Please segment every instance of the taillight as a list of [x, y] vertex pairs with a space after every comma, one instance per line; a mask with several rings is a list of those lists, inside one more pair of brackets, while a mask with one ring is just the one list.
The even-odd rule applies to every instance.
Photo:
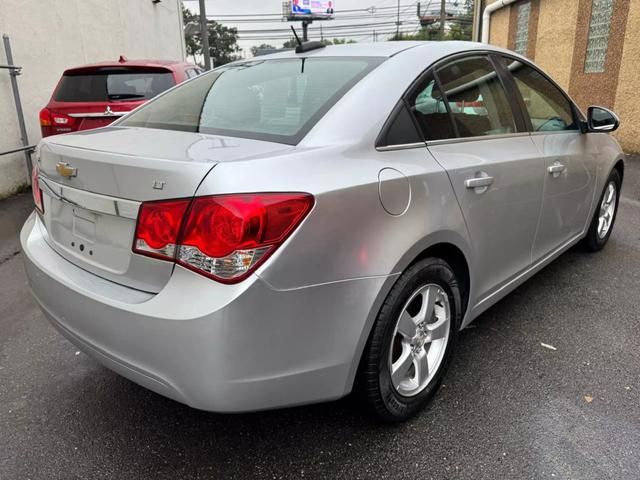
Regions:
[[139, 212], [134, 245], [134, 251], [150, 256], [171, 260], [175, 259], [175, 254], [178, 243], [178, 237], [185, 213], [190, 203], [189, 199], [168, 201], [150, 202], [143, 203]]
[[45, 108], [44, 108], [39, 112], [40, 125], [44, 127], [48, 127], [52, 125], [51, 113], [49, 109]]
[[139, 213], [133, 249], [137, 253], [173, 261], [199, 273], [224, 283], [236, 283], [245, 278], [272, 254], [286, 239], [309, 212], [313, 204], [313, 198], [310, 194], [294, 193], [264, 193], [260, 194], [239, 194], [199, 197], [193, 199], [143, 203]]
[[39, 115], [41, 128], [43, 136], [46, 136], [58, 133], [65, 133], [75, 131], [78, 126], [76, 118], [70, 116], [62, 113], [55, 112], [47, 108], [41, 110]]
[[32, 175], [31, 179], [32, 193], [34, 202], [36, 209], [42, 213], [44, 212], [42, 197], [42, 192], [39, 186], [39, 168], [37, 163], [34, 163], [32, 170]]
[[47, 108], [43, 108], [39, 113], [39, 117], [41, 128], [42, 136], [44, 137], [52, 135], [52, 122], [50, 112]]

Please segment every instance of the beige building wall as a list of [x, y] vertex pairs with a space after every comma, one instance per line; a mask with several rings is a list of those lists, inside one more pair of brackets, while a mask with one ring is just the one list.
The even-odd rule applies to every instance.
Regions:
[[621, 117], [621, 126], [615, 134], [625, 150], [629, 152], [640, 152], [640, 104], [637, 100], [640, 90], [640, 1], [631, 1], [627, 21], [622, 58], [614, 107], [614, 111]]
[[[148, 0], [0, 0], [0, 35], [5, 33], [10, 36], [15, 64], [23, 66], [23, 72], [18, 79], [30, 144], [40, 140], [39, 110], [46, 105], [63, 71], [67, 68], [93, 62], [117, 59], [121, 54], [131, 59], [184, 59], [184, 46], [180, 0], [164, 0], [156, 4]], [[0, 152], [21, 146], [20, 136], [8, 72], [0, 69]], [[10, 194], [28, 181], [23, 153], [0, 157], [0, 198]], [[0, 64], [6, 64], [4, 50], [0, 45]]]
[[504, 48], [508, 48], [509, 38], [510, 7], [505, 7], [492, 14], [490, 22], [489, 43]]
[[535, 56], [535, 62], [557, 81], [563, 88], [568, 90], [571, 76], [573, 53], [575, 41], [579, 0], [541, 0], [539, 8], [539, 15]]

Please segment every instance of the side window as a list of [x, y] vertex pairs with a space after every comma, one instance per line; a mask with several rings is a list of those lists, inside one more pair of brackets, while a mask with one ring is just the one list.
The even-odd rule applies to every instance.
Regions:
[[406, 107], [402, 102], [393, 119], [383, 135], [378, 142], [378, 146], [384, 146], [403, 145], [423, 142]]
[[512, 133], [516, 131], [515, 122], [512, 109], [498, 75], [489, 59], [483, 56], [477, 56], [455, 60], [436, 71], [447, 102], [460, 137], [471, 137]]
[[577, 130], [578, 127], [571, 104], [564, 94], [537, 70], [514, 59], [504, 58], [507, 69], [511, 72], [518, 90], [523, 98], [526, 109], [531, 121], [533, 131], [554, 131]]
[[450, 119], [445, 101], [432, 73], [429, 73], [423, 82], [418, 91], [410, 101], [411, 109], [417, 119], [425, 139], [432, 140], [455, 138], [456, 134]]

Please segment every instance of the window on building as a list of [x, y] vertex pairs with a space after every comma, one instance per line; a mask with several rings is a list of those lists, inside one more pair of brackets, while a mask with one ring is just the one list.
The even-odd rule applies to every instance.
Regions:
[[592, 10], [588, 35], [588, 39], [585, 63], [585, 73], [596, 73], [605, 71], [606, 55], [607, 54], [610, 28], [614, 0], [593, 0], [592, 5]]
[[531, 8], [531, 4], [528, 1], [519, 5], [518, 4], [515, 43], [515, 51], [522, 55], [526, 55], [528, 46], [529, 22]]

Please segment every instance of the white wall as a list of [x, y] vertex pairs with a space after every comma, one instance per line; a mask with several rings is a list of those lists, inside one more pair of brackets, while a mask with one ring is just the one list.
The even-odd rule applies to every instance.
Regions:
[[[30, 144], [40, 140], [39, 110], [46, 105], [63, 71], [67, 68], [100, 61], [115, 60], [122, 54], [129, 59], [184, 59], [184, 44], [180, 0], [164, 0], [156, 4], [149, 0], [0, 0], [0, 36], [5, 33], [10, 36], [15, 65], [23, 66], [23, 73], [18, 79]], [[0, 69], [0, 152], [21, 146], [20, 136], [8, 71]], [[8, 195], [28, 182], [24, 154], [0, 156], [0, 198]], [[0, 44], [0, 64], [6, 64], [4, 49]]]

